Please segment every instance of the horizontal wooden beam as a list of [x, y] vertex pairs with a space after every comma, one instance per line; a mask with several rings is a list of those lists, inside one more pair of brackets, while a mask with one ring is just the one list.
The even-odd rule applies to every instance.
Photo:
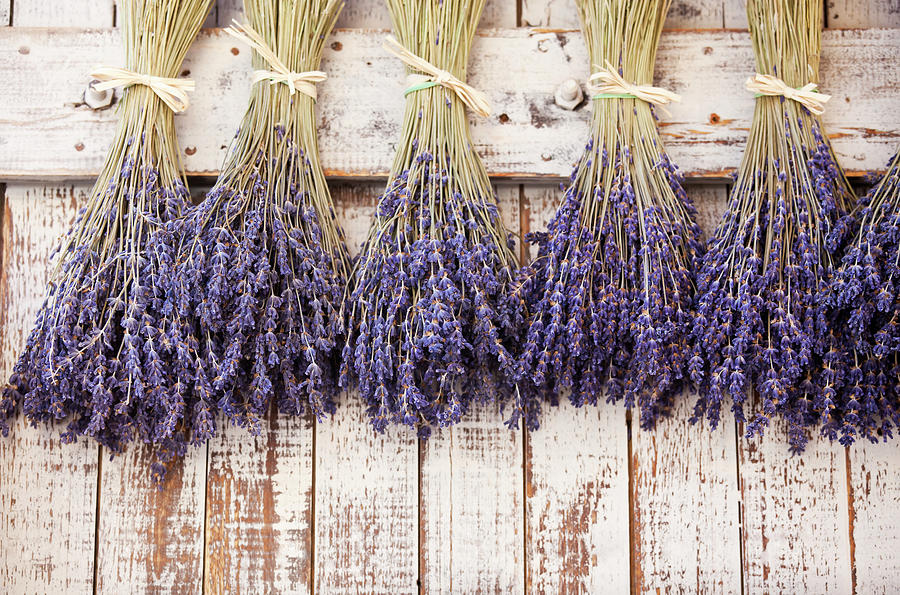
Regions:
[[[115, 109], [94, 111], [81, 100], [90, 69], [99, 64], [119, 65], [122, 61], [121, 38], [117, 30], [100, 30], [5, 28], [0, 31], [0, 180], [89, 178], [98, 174], [116, 121]], [[580, 32], [531, 29], [486, 30], [478, 35], [471, 56], [470, 83], [488, 93], [495, 110], [489, 118], [472, 120], [474, 140], [491, 174], [498, 179], [560, 179], [566, 176], [586, 141], [590, 108], [587, 101], [574, 111], [563, 110], [553, 102], [554, 89], [569, 77], [583, 81], [588, 71], [588, 57]], [[753, 109], [753, 96], [744, 89], [744, 80], [755, 70], [748, 32], [681, 30], [663, 33], [657, 65], [657, 84], [680, 93], [684, 100], [660, 116], [663, 134], [673, 159], [690, 178], [724, 179], [739, 165]], [[384, 31], [338, 30], [329, 41], [322, 66], [330, 78], [322, 85], [318, 103], [321, 146], [327, 174], [333, 178], [368, 179], [386, 176], [398, 138], [403, 104], [403, 70], [399, 62], [381, 49]], [[900, 143], [900, 82], [896, 77], [900, 30], [826, 30], [823, 35], [822, 89], [833, 96], [824, 119], [842, 165], [853, 174], [881, 169]], [[249, 50], [218, 30], [204, 30], [187, 57], [184, 70], [198, 83], [189, 110], [176, 118], [187, 171], [194, 175], [215, 175], [245, 108], [250, 81]]]

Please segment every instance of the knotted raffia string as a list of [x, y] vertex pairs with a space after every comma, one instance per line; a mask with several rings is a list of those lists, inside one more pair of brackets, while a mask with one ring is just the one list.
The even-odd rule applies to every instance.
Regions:
[[404, 94], [407, 95], [413, 92], [439, 85], [451, 90], [470, 108], [483, 117], [489, 116], [491, 111], [490, 103], [486, 95], [482, 92], [461, 81], [449, 72], [436, 67], [427, 61], [409, 51], [392, 36], [388, 36], [383, 44], [383, 48], [414, 69], [426, 74], [415, 73], [408, 75], [407, 80], [409, 85]]
[[327, 74], [321, 71], [292, 72], [266, 43], [262, 36], [248, 25], [243, 25], [233, 20], [231, 26], [225, 29], [225, 32], [248, 45], [253, 49], [268, 63], [272, 70], [255, 70], [253, 74], [253, 84], [268, 80], [271, 85], [282, 83], [288, 86], [291, 96], [296, 92], [303, 93], [313, 99], [317, 100], [317, 92], [316, 83], [322, 82], [327, 79]]
[[593, 99], [625, 98], [635, 98], [660, 107], [672, 102], [680, 102], [681, 98], [678, 94], [663, 88], [646, 85], [636, 85], [626, 81], [612, 65], [607, 60], [605, 68], [595, 65], [597, 72], [591, 75], [588, 82], [588, 88], [593, 94]]
[[746, 81], [746, 88], [760, 96], [783, 96], [788, 99], [795, 101], [803, 105], [814, 115], [820, 115], [824, 113], [824, 105], [830, 100], [831, 96], [817, 91], [817, 84], [812, 82], [798, 89], [789, 86], [782, 80], [776, 76], [761, 74], [757, 74]]
[[134, 85], [143, 85], [148, 87], [175, 113], [183, 112], [189, 107], [190, 103], [187, 92], [195, 90], [195, 84], [193, 80], [161, 77], [138, 73], [125, 68], [113, 67], [98, 67], [88, 75], [101, 82], [92, 86], [97, 91], [103, 91], [119, 87], [124, 88]]

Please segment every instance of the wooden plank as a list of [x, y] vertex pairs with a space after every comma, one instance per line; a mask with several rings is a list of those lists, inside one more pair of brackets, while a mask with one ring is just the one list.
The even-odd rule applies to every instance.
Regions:
[[774, 423], [764, 439], [739, 439], [739, 452], [743, 515], [744, 588], [746, 593], [767, 592], [806, 593], [850, 593], [852, 589], [847, 475], [844, 447], [817, 437], [811, 440], [802, 456], [791, 456], [788, 448], [785, 424]]
[[200, 592], [203, 586], [204, 529], [206, 492], [207, 447], [191, 448], [185, 458], [174, 462], [167, 473], [164, 486], [157, 488], [150, 474], [150, 465], [154, 460], [148, 448], [136, 446], [111, 460], [104, 457], [101, 467], [96, 583], [96, 593], [118, 593], [140, 589], [143, 593]]
[[45, 0], [14, 0], [12, 25], [18, 27], [44, 27], [56, 25], [70, 27], [110, 27], [114, 25], [115, 4], [113, 0], [65, 0], [64, 6], [57, 2], [49, 2]]
[[831, 28], [896, 28], [900, 27], [900, 1], [896, 0], [827, 0], [826, 5], [826, 27]]
[[714, 433], [704, 426], [689, 423], [695, 396], [686, 394], [679, 400], [671, 417], [660, 421], [655, 431], [643, 431], [635, 424], [633, 431], [633, 500], [635, 508], [635, 582], [642, 593], [664, 590], [705, 593], [738, 593], [741, 589], [741, 563], [740, 504], [733, 423], [725, 423]]
[[[421, 466], [421, 526], [422, 588], [424, 592], [508, 593], [522, 591], [524, 587], [524, 483], [522, 430], [512, 431], [502, 424], [506, 418], [498, 404], [474, 405], [457, 425], [437, 432], [423, 443]], [[515, 233], [519, 227], [519, 186], [503, 185], [497, 188], [498, 206], [507, 229]]]
[[[669, 587], [684, 591], [735, 593], [741, 589], [741, 546], [738, 471], [736, 456], [734, 423], [723, 423], [717, 432], [711, 432], [705, 425], [689, 423], [695, 396], [687, 392], [677, 403], [671, 417], [660, 421], [655, 431], [643, 431], [636, 424], [633, 430], [632, 453], [636, 586], [643, 592]], [[708, 235], [713, 232], [727, 204], [727, 187], [723, 185], [693, 185], [686, 188], [698, 211], [697, 222]]]
[[0, 0], [0, 26], [11, 26], [12, 24], [11, 19], [11, 0]]
[[875, 445], [861, 443], [850, 448], [848, 458], [849, 469], [852, 538], [851, 546], [855, 563], [853, 570], [855, 593], [881, 593], [888, 594], [900, 591], [900, 520], [897, 513], [900, 508], [900, 479], [897, 472], [900, 467], [900, 451], [895, 441]]
[[[629, 519], [628, 435], [624, 408], [613, 406], [576, 408], [566, 402], [555, 408], [546, 407], [542, 412], [540, 430], [528, 433], [526, 453], [526, 494], [527, 540], [526, 548], [529, 588], [535, 592], [581, 593], [586, 592], [626, 592], [630, 586]], [[523, 214], [523, 226], [531, 230], [543, 230], [557, 209], [561, 195], [558, 185], [525, 186], [523, 204], [528, 206], [528, 212]], [[531, 245], [529, 255], [534, 258], [537, 250]]]
[[[9, 437], [0, 438], [0, 591], [12, 593], [92, 593], [99, 447], [92, 441], [82, 440], [72, 445], [61, 445], [58, 437], [59, 427], [31, 429], [21, 417], [13, 422]], [[4, 383], [9, 376], [43, 299], [43, 293], [49, 271], [48, 258], [59, 236], [71, 222], [88, 188], [84, 186], [13, 186], [6, 188], [0, 199], [2, 222], [0, 242], [0, 377]]]
[[629, 543], [628, 444], [625, 412], [621, 407], [609, 406], [576, 408], [566, 401], [557, 408], [544, 410], [541, 420], [541, 429], [529, 433], [526, 460], [528, 472], [526, 487], [528, 593], [624, 593], [629, 591]]
[[[418, 563], [418, 449], [416, 437], [404, 428], [393, 428], [383, 435], [375, 435], [358, 395], [352, 392], [344, 395], [333, 418], [315, 425], [315, 509], [314, 592], [413, 593], [417, 591]], [[365, 238], [379, 193], [384, 189], [382, 184], [339, 184], [332, 187], [337, 212], [343, 224], [351, 252], [355, 254]]]
[[[665, 28], [670, 29], [693, 28], [722, 28], [724, 20], [724, 6], [726, 2], [722, 0], [673, 0], [666, 19]], [[559, 0], [522, 0], [522, 25], [527, 26], [551, 26], [555, 28], [577, 29], [581, 26], [575, 3], [571, 1]]]
[[731, 29], [748, 29], [748, 24], [746, 10], [746, 0], [724, 0], [724, 27]]
[[[112, 31], [46, 30], [9, 28], [0, 30], [0, 75], [9, 83], [0, 88], [0, 103], [8, 106], [0, 136], [0, 178], [92, 176], [100, 166], [114, 125], [115, 110], [95, 112], [79, 104], [87, 72], [99, 59], [115, 63], [121, 53], [119, 35]], [[486, 90], [495, 105], [495, 116], [473, 122], [474, 143], [494, 176], [520, 179], [563, 178], [581, 150], [590, 110], [565, 111], [552, 104], [552, 92], [563, 79], [585, 77], [587, 57], [580, 34], [501, 29], [479, 33], [473, 51], [471, 83]], [[747, 33], [732, 31], [680, 31], [663, 34], [657, 69], [657, 83], [682, 94], [683, 102], [671, 108], [672, 116], [662, 118], [663, 132], [672, 157], [689, 175], [721, 178], [739, 165], [755, 99], [742, 86], [754, 67]], [[323, 160], [330, 176], [360, 178], [386, 175], [399, 134], [402, 105], [402, 72], [395, 60], [380, 48], [384, 33], [368, 31], [338, 31], [325, 54], [323, 67], [332, 77], [322, 85], [319, 120]], [[880, 169], [896, 148], [900, 132], [894, 113], [899, 83], [892, 75], [900, 45], [900, 30], [845, 30], [824, 32], [823, 90], [837, 92], [824, 117], [841, 164], [853, 172]], [[232, 133], [227, 124], [244, 110], [249, 84], [249, 52], [218, 31], [203, 32], [184, 66], [199, 83], [191, 110], [176, 119], [189, 173], [214, 174], [222, 161]]]
[[313, 423], [308, 419], [277, 416], [272, 413], [260, 437], [250, 437], [245, 429], [230, 426], [209, 444], [209, 467], [207, 480], [205, 593], [227, 593], [272, 591], [282, 593], [309, 591], [311, 586], [313, 477]]
[[[337, 28], [391, 29], [392, 25], [389, 11], [384, 0], [352, 0], [346, 2], [338, 21]], [[516, 13], [517, 9], [515, 0], [487, 0], [484, 8], [479, 26], [483, 28], [512, 27], [516, 25]]]
[[216, 0], [206, 24], [203, 26], [217, 27], [229, 27], [234, 19], [243, 22], [244, 11], [243, 10], [243, 0]]

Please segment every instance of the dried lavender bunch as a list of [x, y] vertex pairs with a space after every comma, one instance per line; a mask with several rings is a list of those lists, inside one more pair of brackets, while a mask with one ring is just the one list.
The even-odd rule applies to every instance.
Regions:
[[835, 375], [842, 381], [835, 406], [823, 428], [825, 434], [847, 446], [859, 436], [874, 442], [892, 437], [892, 429], [900, 424], [900, 396], [897, 391], [900, 368], [900, 302], [898, 291], [900, 278], [900, 151], [888, 163], [888, 171], [862, 201], [855, 214], [858, 230], [847, 248], [833, 283], [830, 298], [832, 325], [836, 330], [833, 349], [836, 353], [834, 366], [841, 372]]
[[[516, 264], [512, 238], [502, 226], [487, 173], [472, 145], [463, 101], [449, 88], [428, 85], [407, 95], [402, 138], [385, 193], [381, 196], [370, 232], [356, 265], [350, 298], [350, 317], [342, 380], [347, 387], [353, 375], [376, 430], [383, 431], [389, 423], [406, 424], [426, 437], [433, 427], [457, 423], [473, 402], [518, 394], [513, 384], [519, 372], [514, 352], [525, 305], [513, 288]], [[483, 8], [484, 0], [388, 0], [397, 36], [406, 49], [464, 82], [469, 49]], [[508, 423], [515, 424], [524, 416], [530, 424], [531, 416], [521, 398], [517, 398]]]
[[[307, 85], [308, 92], [293, 91], [286, 81], [265, 79], [254, 83], [248, 108], [217, 181], [204, 200], [184, 218], [184, 239], [176, 257], [176, 271], [171, 280], [168, 305], [175, 384], [169, 388], [170, 429], [188, 422], [191, 440], [197, 443], [216, 434], [216, 413], [256, 434], [273, 402], [281, 414], [300, 415], [308, 411], [320, 419], [335, 410], [337, 346], [343, 335], [342, 301], [350, 262], [319, 159], [316, 131], [314, 86]], [[254, 50], [253, 64], [256, 71], [271, 71], [275, 66], [259, 54], [269, 49], [284, 68], [298, 74], [317, 70], [324, 46], [343, 4], [341, 0], [244, 0], [245, 11], [250, 27], [243, 32], [258, 41], [260, 51]]]
[[[851, 227], [847, 214], [854, 201], [853, 193], [836, 160], [818, 117], [799, 102], [779, 96], [759, 96], [745, 154], [729, 198], [728, 208], [709, 245], [698, 276], [696, 351], [691, 363], [691, 373], [701, 390], [694, 417], [706, 417], [714, 428], [718, 423], [723, 400], [730, 394], [736, 419], [746, 421], [744, 407], [747, 391], [755, 388], [761, 395], [762, 409], [751, 416], [747, 428], [748, 436], [762, 433], [777, 413], [787, 420], [791, 449], [802, 450], [807, 439], [802, 428], [816, 424], [834, 409], [834, 365], [825, 313], [826, 295], [838, 254]], [[747, 8], [758, 73], [775, 76], [796, 89], [818, 81], [822, 4], [815, 0], [748, 0]]]
[[[167, 339], [155, 305], [161, 300], [162, 279], [171, 274], [171, 258], [165, 247], [171, 244], [174, 222], [189, 201], [174, 126], [173, 110], [148, 86], [135, 85], [125, 88], [119, 107], [120, 118], [107, 160], [87, 202], [57, 250], [45, 301], [0, 401], [0, 429], [8, 431], [7, 419], [21, 407], [32, 424], [68, 419], [63, 441], [74, 441], [79, 434], [92, 437], [115, 453], [136, 438], [156, 444], [159, 455], [166, 458], [180, 452], [181, 444], [157, 433], [169, 410], [161, 386], [165, 384], [166, 367], [160, 352]], [[128, 71], [173, 79], [179, 74], [183, 58], [211, 7], [211, 0], [178, 0], [160, 1], [122, 0], [119, 4]]]
[[[651, 427], [682, 387], [689, 353], [690, 306], [694, 290], [692, 264], [700, 249], [700, 230], [694, 222], [694, 209], [683, 188], [682, 177], [664, 150], [650, 103], [631, 96], [601, 94], [593, 100], [592, 135], [566, 189], [560, 207], [544, 233], [533, 234], [529, 239], [539, 247], [538, 255], [528, 272], [531, 318], [523, 359], [527, 375], [554, 401], [567, 392], [575, 405], [596, 404], [605, 387], [608, 402], [624, 400], [626, 407], [640, 406], [642, 426]], [[669, 1], [577, 0], [594, 71], [609, 63], [625, 80], [643, 87], [652, 83], [655, 57]]]

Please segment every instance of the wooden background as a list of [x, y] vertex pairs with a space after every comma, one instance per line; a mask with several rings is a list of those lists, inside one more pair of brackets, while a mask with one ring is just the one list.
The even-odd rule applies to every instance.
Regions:
[[[151, 487], [146, 453], [137, 448], [113, 460], [92, 442], [60, 447], [55, 430], [27, 428], [21, 421], [0, 445], [0, 593], [164, 592], [312, 592], [323, 593], [562, 592], [891, 593], [900, 589], [900, 446], [893, 443], [842, 448], [814, 438], [804, 457], [790, 457], [778, 431], [765, 441], [742, 439], [743, 428], [728, 423], [715, 434], [687, 423], [691, 398], [654, 433], [642, 432], [621, 407], [547, 410], [539, 432], [506, 431], [496, 409], [475, 410], [462, 424], [423, 443], [401, 430], [375, 437], [352, 394], [328, 423], [273, 417], [264, 435], [254, 440], [235, 428], [186, 457], [159, 491]], [[52, 244], [68, 225], [91, 183], [64, 154], [73, 144], [56, 147], [43, 135], [63, 135], [50, 114], [23, 114], [21, 96], [39, 92], [53, 98], [58, 114], [73, 110], [80, 97], [58, 97], [51, 88], [25, 89], [46, 65], [40, 64], [0, 90], [0, 215], [0, 375], [6, 378], [38, 306]], [[871, 94], [879, 129], [860, 132], [854, 146], [839, 138], [841, 158], [849, 170], [875, 169], [898, 143], [900, 128], [896, 51], [891, 57], [853, 63], [824, 81], [825, 92]], [[497, 190], [506, 223], [519, 232], [542, 227], [555, 209], [559, 189], [541, 178], [567, 176], [572, 158], [565, 148], [524, 183], [499, 180]], [[116, 24], [112, 0], [0, 0], [0, 22], [16, 27], [110, 28]], [[484, 27], [578, 27], [572, 0], [488, 0]], [[381, 184], [379, 174], [338, 176], [332, 190], [355, 249], [363, 237]], [[741, 0], [675, 0], [667, 26], [682, 29], [747, 28]], [[826, 0], [828, 28], [900, 27], [898, 0]], [[706, 231], [713, 229], [728, 189], [723, 183], [698, 183], [707, 174], [684, 162]], [[389, 16], [379, 0], [347, 0], [341, 28], [387, 28]], [[547, 101], [546, 111], [559, 121], [547, 125], [575, 147], [587, 134], [584, 112], [562, 112]], [[89, 137], [85, 171], [100, 164], [111, 114], [96, 115], [99, 134]], [[228, 114], [202, 120], [210, 134], [229, 136], [243, 110], [241, 99]], [[222, 26], [238, 13], [238, 0], [220, 0], [207, 25]], [[740, 155], [739, 125], [734, 149], [704, 150], [733, 170]], [[0, 31], [0, 54], [42, 49], [10, 44], [19, 31]], [[889, 38], [896, 44], [897, 32], [862, 32], [861, 40]], [[742, 98], [734, 107], [747, 122], [751, 103]], [[344, 122], [321, 130], [325, 147]], [[181, 136], [187, 153], [204, 140]], [[81, 78], [83, 62], [62, 65]], [[26, 39], [40, 39], [46, 32], [21, 30]], [[390, 158], [389, 151], [371, 157], [378, 165]], [[7, 139], [21, 139], [13, 156]], [[514, 150], [497, 143], [493, 152]]]

